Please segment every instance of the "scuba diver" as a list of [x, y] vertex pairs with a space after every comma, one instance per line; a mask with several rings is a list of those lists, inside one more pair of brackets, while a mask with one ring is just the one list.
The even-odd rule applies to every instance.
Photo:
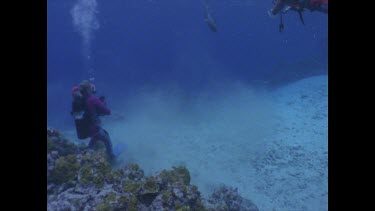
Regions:
[[270, 11], [269, 9], [268, 13], [271, 17], [280, 14], [280, 23], [279, 28], [280, 32], [282, 31], [284, 27], [282, 19], [282, 14], [286, 13], [290, 10], [295, 11], [297, 12], [301, 21], [303, 25], [305, 25], [302, 13], [305, 9], [307, 9], [311, 11], [318, 11], [323, 13], [328, 14], [328, 0], [275, 0], [273, 2], [274, 6]]
[[96, 89], [94, 85], [88, 81], [84, 80], [77, 86], [73, 87], [72, 92], [73, 99], [72, 106], [72, 110], [71, 115], [74, 116], [77, 135], [79, 139], [84, 139], [90, 137], [91, 139], [88, 145], [88, 148], [93, 148], [98, 141], [102, 141], [106, 148], [106, 152], [109, 160], [112, 164], [115, 161], [116, 157], [113, 152], [112, 145], [108, 132], [101, 127], [101, 123], [99, 117], [105, 115], [110, 115], [111, 113], [110, 109], [106, 106], [104, 97], [97, 98], [92, 94], [96, 94]]

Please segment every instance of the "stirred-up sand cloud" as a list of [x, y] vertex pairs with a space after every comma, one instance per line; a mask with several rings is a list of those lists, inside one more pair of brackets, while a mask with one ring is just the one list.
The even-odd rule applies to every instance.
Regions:
[[[105, 126], [108, 130], [114, 143], [127, 142], [128, 148], [124, 155], [125, 162], [136, 162], [143, 166], [146, 172], [154, 172], [161, 168], [173, 165], [184, 164], [191, 168], [194, 180], [202, 184], [223, 182], [225, 177], [222, 164], [228, 164], [232, 161], [243, 160], [245, 165], [250, 165], [250, 160], [258, 153], [262, 153], [267, 142], [273, 134], [274, 122], [273, 117], [274, 110], [267, 94], [256, 91], [240, 83], [225, 86], [201, 93], [194, 96], [187, 96], [171, 88], [158, 90], [146, 89], [135, 97], [128, 100], [122, 111], [113, 111], [123, 116], [123, 120], [112, 122], [110, 116], [103, 121]], [[219, 155], [223, 151], [227, 152], [225, 156]], [[216, 175], [213, 179], [212, 174]]]

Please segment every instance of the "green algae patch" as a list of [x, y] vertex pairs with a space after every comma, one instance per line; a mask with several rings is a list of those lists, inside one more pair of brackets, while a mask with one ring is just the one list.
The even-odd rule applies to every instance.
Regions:
[[116, 195], [113, 193], [111, 193], [107, 195], [101, 203], [96, 206], [96, 210], [99, 211], [110, 211], [114, 210], [114, 205], [116, 201]]
[[103, 177], [97, 176], [96, 176], [93, 181], [93, 183], [97, 189], [98, 187], [99, 189], [104, 187], [105, 183], [105, 179]]
[[48, 132], [47, 130], [47, 153], [49, 153], [53, 151], [58, 151], [58, 153], [60, 156], [64, 156], [72, 154], [77, 154], [79, 150], [76, 144], [70, 142], [61, 135], [60, 135], [58, 131], [52, 131]]
[[68, 156], [58, 158], [55, 165], [55, 167], [51, 173], [53, 177], [58, 184], [60, 184], [71, 181], [76, 179], [80, 166], [75, 155], [66, 155]]
[[105, 199], [105, 200], [110, 201], [115, 201], [116, 199], [116, 195], [113, 193], [109, 193], [111, 194], [108, 194], [106, 198]]
[[150, 176], [150, 177], [146, 179], [146, 180], [143, 184], [142, 188], [145, 192], [146, 193], [154, 193], [158, 192], [160, 187], [159, 186], [156, 181], [156, 178], [152, 176]]
[[170, 199], [173, 195], [172, 191], [170, 190], [166, 190], [168, 191], [164, 191], [162, 195], [162, 200], [163, 204], [168, 204], [168, 203]]
[[113, 211], [113, 206], [112, 206], [108, 203], [103, 202], [101, 203], [96, 206], [96, 210], [99, 211]]
[[220, 205], [215, 207], [215, 211], [217, 210], [218, 211], [229, 211], [229, 209], [227, 205]]
[[196, 201], [195, 208], [194, 210], [203, 211], [207, 211], [207, 209], [204, 205], [201, 199], [199, 199]]
[[135, 195], [137, 195], [141, 187], [141, 184], [138, 182], [133, 181], [128, 179], [126, 179], [123, 183], [122, 188], [123, 192], [127, 193], [131, 193]]
[[180, 179], [181, 181], [182, 179], [183, 184], [188, 185], [190, 183], [191, 177], [190, 179], [190, 174], [188, 170], [185, 166], [179, 166], [177, 167], [173, 167], [174, 170], [177, 175]]
[[47, 153], [49, 153], [55, 149], [55, 145], [52, 139], [47, 135]]
[[191, 210], [189, 206], [182, 206], [184, 207], [176, 208], [176, 211], [190, 211]]
[[109, 182], [114, 184], [118, 184], [122, 181], [121, 180], [124, 176], [124, 174], [119, 170], [112, 170], [110, 174], [107, 175], [107, 178]]
[[198, 192], [198, 187], [195, 185], [191, 185], [191, 190], [194, 192]]
[[137, 164], [131, 163], [127, 165], [126, 165], [124, 169], [123, 167], [123, 171], [126, 172], [126, 176], [130, 179], [135, 179], [139, 180], [143, 178], [144, 174], [144, 171], [140, 168], [139, 167]]
[[187, 186], [183, 185], [182, 184], [181, 189], [182, 192], [185, 196], [187, 193]]
[[82, 184], [86, 185], [90, 183], [90, 182], [94, 180], [94, 176], [91, 166], [87, 164], [85, 164], [81, 169], [81, 175], [80, 180]]
[[105, 184], [106, 181], [110, 183], [114, 180], [113, 179], [112, 170], [110, 165], [105, 158], [102, 157], [102, 153], [98, 152], [99, 153], [88, 153], [83, 156], [82, 155], [81, 161], [82, 167], [80, 173], [80, 182], [85, 185], [92, 183], [93, 184], [98, 188], [102, 188]]
[[166, 170], [162, 170], [159, 175], [162, 179], [164, 183], [178, 184], [182, 184], [187, 185], [190, 183], [190, 174], [186, 167], [184, 166], [180, 166], [176, 167], [173, 167], [173, 170], [168, 171]]
[[175, 210], [177, 210], [183, 207], [182, 204], [181, 204], [177, 202], [175, 202], [174, 205]]
[[127, 167], [129, 170], [136, 171], [140, 171], [141, 170], [139, 166], [137, 165], [139, 164], [131, 163], [127, 165]]
[[126, 209], [124, 210], [131, 211], [136, 211], [138, 210], [138, 206], [139, 202], [137, 198], [135, 197], [120, 197], [119, 201], [118, 199], [118, 204], [122, 205], [125, 204]]

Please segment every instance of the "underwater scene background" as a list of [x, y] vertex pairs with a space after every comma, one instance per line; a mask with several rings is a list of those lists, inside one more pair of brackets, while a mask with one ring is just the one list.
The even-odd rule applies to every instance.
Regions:
[[[57, 129], [70, 142], [80, 145], [87, 145], [90, 140], [79, 140], [76, 134], [74, 120], [70, 114], [72, 101], [71, 90], [83, 80], [92, 78], [97, 90], [97, 96], [105, 96], [112, 115], [101, 117], [103, 128], [109, 132], [113, 146], [125, 143], [126, 149], [120, 154], [118, 167], [132, 163], [138, 164], [146, 176], [177, 166], [186, 166], [190, 173], [191, 183], [197, 186], [204, 199], [221, 184], [236, 188], [242, 197], [250, 200], [261, 210], [328, 210], [328, 19], [327, 14], [307, 11], [303, 13], [305, 25], [301, 23], [297, 13], [291, 11], [283, 15], [284, 31], [279, 33], [279, 16], [269, 17], [267, 11], [273, 6], [272, 1], [240, 0], [125, 0], [47, 0], [47, 126]], [[205, 20], [206, 5], [217, 26], [217, 32], [211, 31]], [[50, 205], [58, 199], [47, 199]], [[58, 209], [49, 206], [49, 210]]]

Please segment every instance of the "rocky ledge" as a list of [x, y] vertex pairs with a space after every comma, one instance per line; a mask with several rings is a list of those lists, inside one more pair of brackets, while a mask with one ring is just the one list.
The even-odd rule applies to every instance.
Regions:
[[102, 211], [120, 210], [135, 211], [152, 211], [156, 210], [175, 211], [183, 211], [192, 210], [203, 211], [207, 210], [212, 211], [236, 210], [243, 211], [258, 211], [257, 206], [249, 200], [242, 197], [238, 194], [237, 189], [224, 185], [217, 187], [207, 200], [203, 199], [196, 185], [190, 184], [190, 174], [188, 170], [185, 166], [172, 167], [172, 169], [160, 171], [151, 176], [145, 176], [143, 170], [136, 164], [128, 164], [116, 169], [112, 168], [106, 159], [104, 149], [90, 150], [83, 146], [78, 146], [70, 142], [62, 136], [60, 132], [49, 127], [47, 130], [47, 210], [66, 211], [73, 211], [78, 210], [91, 211], [95, 210]]

